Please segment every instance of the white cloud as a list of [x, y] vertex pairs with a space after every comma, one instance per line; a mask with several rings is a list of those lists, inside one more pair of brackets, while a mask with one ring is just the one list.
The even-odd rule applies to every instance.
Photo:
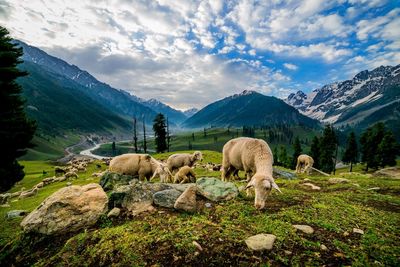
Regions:
[[297, 70], [298, 68], [299, 67], [295, 65], [290, 63], [284, 63], [283, 66], [288, 69], [291, 70]]

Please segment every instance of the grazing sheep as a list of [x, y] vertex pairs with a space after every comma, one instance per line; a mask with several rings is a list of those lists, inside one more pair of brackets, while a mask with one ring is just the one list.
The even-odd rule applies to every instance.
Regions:
[[172, 174], [175, 170], [179, 170], [180, 167], [187, 166], [192, 167], [196, 161], [202, 161], [202, 154], [200, 151], [196, 151], [192, 154], [185, 153], [179, 154], [174, 154], [170, 156], [167, 160], [167, 165]]
[[78, 177], [77, 173], [73, 172], [69, 172], [65, 174], [65, 176], [67, 179], [72, 178], [78, 178]]
[[56, 177], [48, 177], [50, 178], [46, 178], [42, 180], [42, 181], [44, 185], [45, 186], [54, 182]]
[[34, 188], [38, 188], [38, 189], [43, 187], [44, 185], [44, 183], [42, 182], [39, 183], [34, 186]]
[[18, 199], [22, 199], [36, 195], [38, 191], [38, 188], [34, 188], [34, 189], [22, 192], [21, 193], [18, 198]]
[[92, 175], [90, 176], [95, 177], [99, 177], [103, 176], [103, 174], [107, 171], [103, 171], [103, 172], [92, 173]]
[[62, 182], [66, 180], [68, 178], [65, 176], [61, 176], [57, 178], [56, 177], [55, 182]]
[[224, 145], [223, 150], [222, 175], [221, 176], [223, 181], [230, 181], [230, 175], [236, 171], [234, 170], [244, 170], [250, 179], [245, 189], [248, 189], [254, 186], [255, 192], [255, 207], [258, 209], [263, 209], [267, 198], [273, 187], [280, 192], [281, 192], [273, 177], [273, 157], [272, 152], [268, 145], [264, 140], [252, 138], [241, 137], [229, 141]]
[[54, 170], [55, 172], [56, 177], [58, 175], [62, 175], [66, 173], [66, 169], [62, 167], [58, 166], [55, 166]]
[[110, 161], [109, 168], [110, 172], [115, 172], [121, 174], [130, 175], [134, 176], [139, 175], [139, 179], [143, 182], [145, 179], [149, 180], [154, 178], [159, 175], [162, 182], [171, 180], [170, 179], [171, 174], [168, 170], [166, 166], [149, 155], [147, 154], [138, 154], [128, 153], [130, 154], [125, 154], [115, 157]]
[[179, 169], [179, 171], [175, 174], [174, 179], [174, 183], [182, 183], [180, 184], [187, 183], [195, 183], [196, 181], [196, 176], [192, 168], [188, 166], [184, 166]]
[[305, 154], [303, 154], [298, 156], [297, 161], [296, 169], [296, 173], [302, 173], [307, 172], [308, 176], [311, 173], [312, 167], [314, 163], [314, 161], [312, 157]]

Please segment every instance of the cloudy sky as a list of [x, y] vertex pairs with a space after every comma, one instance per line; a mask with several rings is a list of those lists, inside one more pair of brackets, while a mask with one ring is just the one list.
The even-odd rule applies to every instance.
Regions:
[[201, 107], [220, 98], [248, 89], [283, 98], [293, 91], [301, 90], [308, 92], [326, 83], [350, 78], [359, 71], [383, 65], [400, 64], [400, 0], [308, 0], [230, 1], [208, 0], [201, 1], [179, 0], [140, 1], [120, 0], [109, 1], [71, 0], [0, 0], [0, 24], [8, 28], [12, 36], [88, 71], [100, 80], [144, 98], [156, 98], [176, 108]]

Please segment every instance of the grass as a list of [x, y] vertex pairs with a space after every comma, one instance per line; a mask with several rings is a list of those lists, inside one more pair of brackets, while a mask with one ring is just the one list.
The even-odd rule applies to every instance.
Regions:
[[[35, 197], [11, 203], [10, 208], [0, 208], [0, 266], [8, 263], [41, 266], [57, 265], [102, 266], [155, 266], [174, 265], [211, 266], [231, 265], [236, 266], [279, 266], [283, 265], [308, 266], [336, 265], [373, 266], [398, 266], [400, 262], [400, 181], [395, 179], [376, 177], [370, 174], [353, 173], [349, 175], [338, 170], [337, 178], [344, 176], [351, 181], [345, 184], [329, 185], [328, 177], [314, 176], [308, 177], [304, 175], [295, 180], [276, 179], [283, 193], [282, 195], [274, 191], [268, 200], [266, 209], [260, 212], [253, 207], [253, 199], [247, 197], [243, 192], [235, 199], [231, 201], [212, 204], [211, 208], [206, 208], [204, 204], [209, 201], [200, 198], [198, 211], [193, 214], [183, 213], [160, 208], [153, 212], [133, 217], [111, 220], [103, 217], [96, 226], [78, 233], [56, 238], [23, 234], [19, 227], [20, 219], [8, 220], [4, 218], [7, 211], [13, 209], [32, 210], [47, 196], [64, 186], [66, 182], [56, 183], [44, 188]], [[44, 162], [21, 162], [26, 166], [27, 176], [13, 191], [17, 190], [22, 186], [29, 187], [44, 178], [43, 169], [52, 177], [52, 165]], [[248, 237], [260, 233], [275, 234], [277, 238], [273, 250], [266, 252], [251, 252], [243, 241]], [[72, 184], [83, 184], [99, 181], [89, 175], [96, 170], [95, 164], [91, 164], [85, 173], [80, 173], [80, 177]], [[203, 151], [204, 162], [221, 163], [221, 154], [213, 151]], [[300, 233], [293, 228], [291, 224], [306, 224], [314, 227], [315, 233], [310, 235]], [[312, 183], [321, 187], [321, 191], [310, 191], [301, 187], [302, 178], [310, 178]], [[219, 172], [212, 172], [197, 168], [195, 171], [198, 176], [220, 176]], [[166, 159], [170, 153], [153, 155], [159, 159]], [[353, 228], [359, 228], [365, 231], [363, 235], [353, 233]], [[202, 245], [203, 251], [197, 251], [193, 241]], [[322, 244], [326, 246], [327, 250], [320, 249]], [[377, 186], [379, 190], [367, 190]], [[245, 184], [237, 182], [238, 187]]]

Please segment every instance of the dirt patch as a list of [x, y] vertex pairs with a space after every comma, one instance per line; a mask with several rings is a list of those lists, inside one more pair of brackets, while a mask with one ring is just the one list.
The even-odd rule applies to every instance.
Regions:
[[381, 194], [385, 194], [395, 196], [400, 196], [400, 187], [399, 189], [395, 188], [383, 188], [375, 191]]
[[365, 202], [360, 202], [364, 205], [380, 210], [391, 212], [400, 213], [400, 205], [387, 201], [383, 201], [369, 200]]

